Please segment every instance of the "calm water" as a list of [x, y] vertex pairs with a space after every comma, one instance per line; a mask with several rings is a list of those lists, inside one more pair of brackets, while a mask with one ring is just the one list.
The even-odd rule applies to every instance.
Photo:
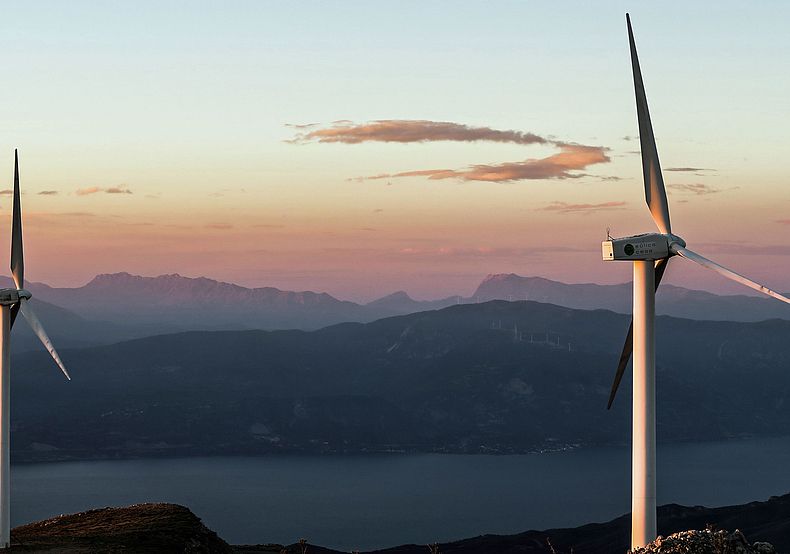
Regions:
[[[630, 451], [624, 448], [601, 448], [557, 453], [509, 456], [437, 455], [302, 456], [207, 458], [17, 465], [12, 468], [12, 525], [16, 525], [46, 517], [96, 507], [154, 501], [174, 502], [188, 506], [223, 538], [233, 543], [292, 542], [303, 536], [315, 543], [345, 549], [367, 549], [411, 542], [420, 543], [457, 539], [483, 533], [506, 533], [608, 520], [630, 510]], [[790, 438], [715, 443], [659, 446], [659, 503], [719, 505], [736, 504], [790, 491]]]

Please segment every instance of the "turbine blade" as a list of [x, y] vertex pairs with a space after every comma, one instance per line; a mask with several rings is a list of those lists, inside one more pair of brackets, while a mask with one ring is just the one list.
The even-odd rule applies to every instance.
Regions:
[[626, 13], [637, 110], [646, 203], [660, 232], [666, 234], [671, 232], [670, 218], [667, 197], [662, 175], [645, 92], [629, 15]]
[[632, 354], [633, 348], [633, 320], [631, 320], [618, 365], [608, 400], [607, 409], [611, 409], [615, 397], [626, 368]]
[[718, 273], [727, 278], [744, 285], [769, 296], [790, 304], [790, 299], [774, 291], [720, 265], [704, 257], [677, 244], [672, 244], [669, 249], [674, 253], [699, 264]]
[[[633, 351], [633, 320], [632, 318], [628, 331], [619, 361], [613, 384], [610, 393], [607, 409], [610, 409], [612, 405], [624, 373]], [[668, 258], [664, 258], [656, 262], [655, 269], [655, 289], [657, 290], [667, 266]]]
[[20, 199], [19, 180], [18, 157], [17, 151], [15, 148], [15, 160], [14, 181], [13, 200], [12, 233], [11, 256], [10, 258], [12, 275], [17, 288], [20, 289], [24, 287], [24, 264]]
[[22, 313], [32, 329], [41, 341], [68, 380], [72, 380], [71, 379], [65, 367], [42, 325], [32, 308], [27, 301], [23, 300], [19, 303]]
[[11, 306], [10, 311], [10, 329], [12, 329], [15, 321], [20, 309], [20, 302], [17, 303]]

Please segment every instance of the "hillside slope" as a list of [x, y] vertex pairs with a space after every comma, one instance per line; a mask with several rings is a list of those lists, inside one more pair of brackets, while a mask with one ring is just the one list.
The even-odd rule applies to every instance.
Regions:
[[[518, 452], [583, 445], [628, 443], [631, 378], [627, 377], [611, 412], [604, 408], [629, 317], [605, 311], [584, 311], [531, 302], [490, 302], [384, 319], [368, 324], [343, 324], [312, 332], [294, 331], [194, 332], [146, 338], [107, 346], [62, 352], [74, 380], [65, 382], [44, 352], [14, 356], [12, 455], [19, 460], [183, 454], [250, 454], [285, 451], [389, 451]], [[790, 372], [790, 321], [777, 320], [758, 323], [707, 322], [658, 317], [658, 440], [692, 440], [786, 434], [790, 426]]]

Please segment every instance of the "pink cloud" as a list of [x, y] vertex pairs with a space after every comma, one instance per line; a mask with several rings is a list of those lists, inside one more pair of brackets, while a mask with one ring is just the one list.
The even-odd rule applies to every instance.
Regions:
[[125, 186], [121, 185], [122, 186], [117, 186], [109, 187], [103, 191], [110, 194], [132, 194], [132, 191]]
[[107, 188], [95, 186], [79, 189], [75, 192], [77, 196], [83, 196], [95, 194], [100, 192], [104, 192], [110, 194], [134, 194], [124, 185], [120, 185], [116, 186], [108, 187]]
[[386, 179], [408, 177], [426, 177], [432, 180], [438, 180], [454, 178], [467, 181], [501, 182], [523, 180], [556, 179], [578, 178], [585, 174], [573, 173], [586, 168], [591, 165], [610, 162], [605, 147], [568, 144], [563, 143], [559, 153], [544, 158], [498, 164], [475, 165], [463, 170], [441, 169], [418, 170], [389, 174], [378, 174], [365, 179]]
[[596, 204], [572, 204], [558, 201], [540, 209], [543, 211], [554, 211], [560, 213], [590, 213], [598, 211], [622, 209], [626, 204], [626, 202], [620, 201], [613, 201]]
[[414, 143], [440, 141], [455, 141], [466, 142], [485, 141], [522, 144], [543, 144], [551, 141], [534, 134], [511, 130], [498, 130], [487, 127], [475, 127], [457, 123], [422, 120], [378, 120], [364, 124], [354, 124], [348, 121], [335, 122], [331, 127], [310, 131], [297, 136], [289, 142], [311, 142], [357, 144], [365, 142], [381, 142]]
[[689, 193], [697, 195], [705, 195], [719, 193], [724, 189], [717, 188], [701, 183], [697, 183], [695, 184], [671, 184], [666, 187], [679, 192]]
[[422, 169], [396, 173], [384, 173], [353, 179], [358, 181], [412, 177], [426, 177], [431, 180], [456, 179], [463, 181], [501, 182], [540, 179], [564, 179], [584, 176], [577, 172], [591, 165], [609, 162], [608, 149], [601, 146], [589, 146], [565, 142], [539, 136], [533, 133], [510, 130], [499, 130], [488, 127], [475, 127], [458, 123], [423, 120], [378, 120], [360, 125], [349, 121], [337, 121], [327, 128], [311, 130], [298, 135], [289, 142], [300, 143], [309, 142], [355, 144], [370, 142], [421, 143], [439, 141], [473, 142], [484, 141], [524, 145], [549, 144], [559, 148], [559, 153], [543, 158], [497, 164], [483, 164], [473, 165], [465, 169]]

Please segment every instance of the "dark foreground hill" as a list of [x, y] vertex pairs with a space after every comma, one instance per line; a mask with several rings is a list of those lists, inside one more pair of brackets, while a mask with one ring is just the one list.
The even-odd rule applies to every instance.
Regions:
[[[583, 445], [626, 444], [630, 439], [630, 376], [625, 380], [611, 412], [605, 404], [629, 317], [611, 312], [574, 310], [541, 303], [496, 301], [390, 318], [367, 324], [343, 324], [312, 332], [295, 331], [195, 332], [152, 337], [107, 346], [61, 352], [74, 380], [67, 383], [44, 351], [13, 357], [12, 456], [17, 461], [166, 455], [259, 454], [273, 452], [354, 452], [398, 450], [440, 452], [521, 452]], [[754, 436], [787, 435], [790, 428], [790, 321], [776, 320], [757, 323], [710, 322], [659, 317], [657, 323], [658, 435], [661, 441], [710, 440]]]
[[[543, 531], [532, 531], [511, 535], [487, 535], [439, 545], [441, 554], [473, 554], [477, 553], [506, 554], [570, 554], [626, 554], [630, 545], [630, 513], [605, 523], [594, 523], [575, 528], [555, 529]], [[778, 553], [790, 553], [790, 494], [772, 498], [765, 502], [754, 502], [742, 505], [713, 508], [698, 506], [691, 507], [674, 504], [658, 507], [658, 533], [664, 536], [691, 529], [703, 530], [709, 527], [733, 531], [738, 528], [750, 542], [766, 541], [772, 544]], [[407, 545], [379, 551], [378, 554], [425, 554], [426, 548], [422, 545]], [[685, 550], [689, 554], [721, 554], [715, 551]]]
[[134, 505], [122, 508], [106, 508], [62, 516], [14, 528], [11, 534], [12, 552], [41, 552], [62, 553], [114, 552], [157, 553], [170, 552], [231, 554], [234, 550], [214, 532], [205, 527], [190, 510], [182, 506], [161, 503]]
[[[171, 504], [143, 504], [120, 508], [107, 508], [59, 517], [15, 528], [12, 532], [12, 552], [61, 552], [65, 554], [122, 552], [137, 553], [167, 552], [237, 554], [269, 553], [278, 554], [330, 554], [339, 552], [310, 544], [239, 546], [229, 545], [201, 523], [199, 519], [186, 508]], [[487, 535], [438, 545], [438, 552], [445, 554], [546, 554], [554, 553], [597, 554], [625, 553], [628, 548], [630, 527], [629, 516], [622, 516], [609, 522], [590, 524], [576, 528], [530, 531], [513, 535]], [[690, 529], [702, 530], [709, 528], [740, 530], [752, 542], [764, 541], [772, 544], [779, 553], [790, 553], [790, 494], [765, 501], [719, 508], [691, 507], [671, 505], [659, 507], [659, 534], [666, 535]], [[375, 552], [379, 554], [424, 554], [429, 551], [427, 545], [405, 545]], [[690, 549], [681, 551], [690, 554], [708, 554], [715, 551]]]

